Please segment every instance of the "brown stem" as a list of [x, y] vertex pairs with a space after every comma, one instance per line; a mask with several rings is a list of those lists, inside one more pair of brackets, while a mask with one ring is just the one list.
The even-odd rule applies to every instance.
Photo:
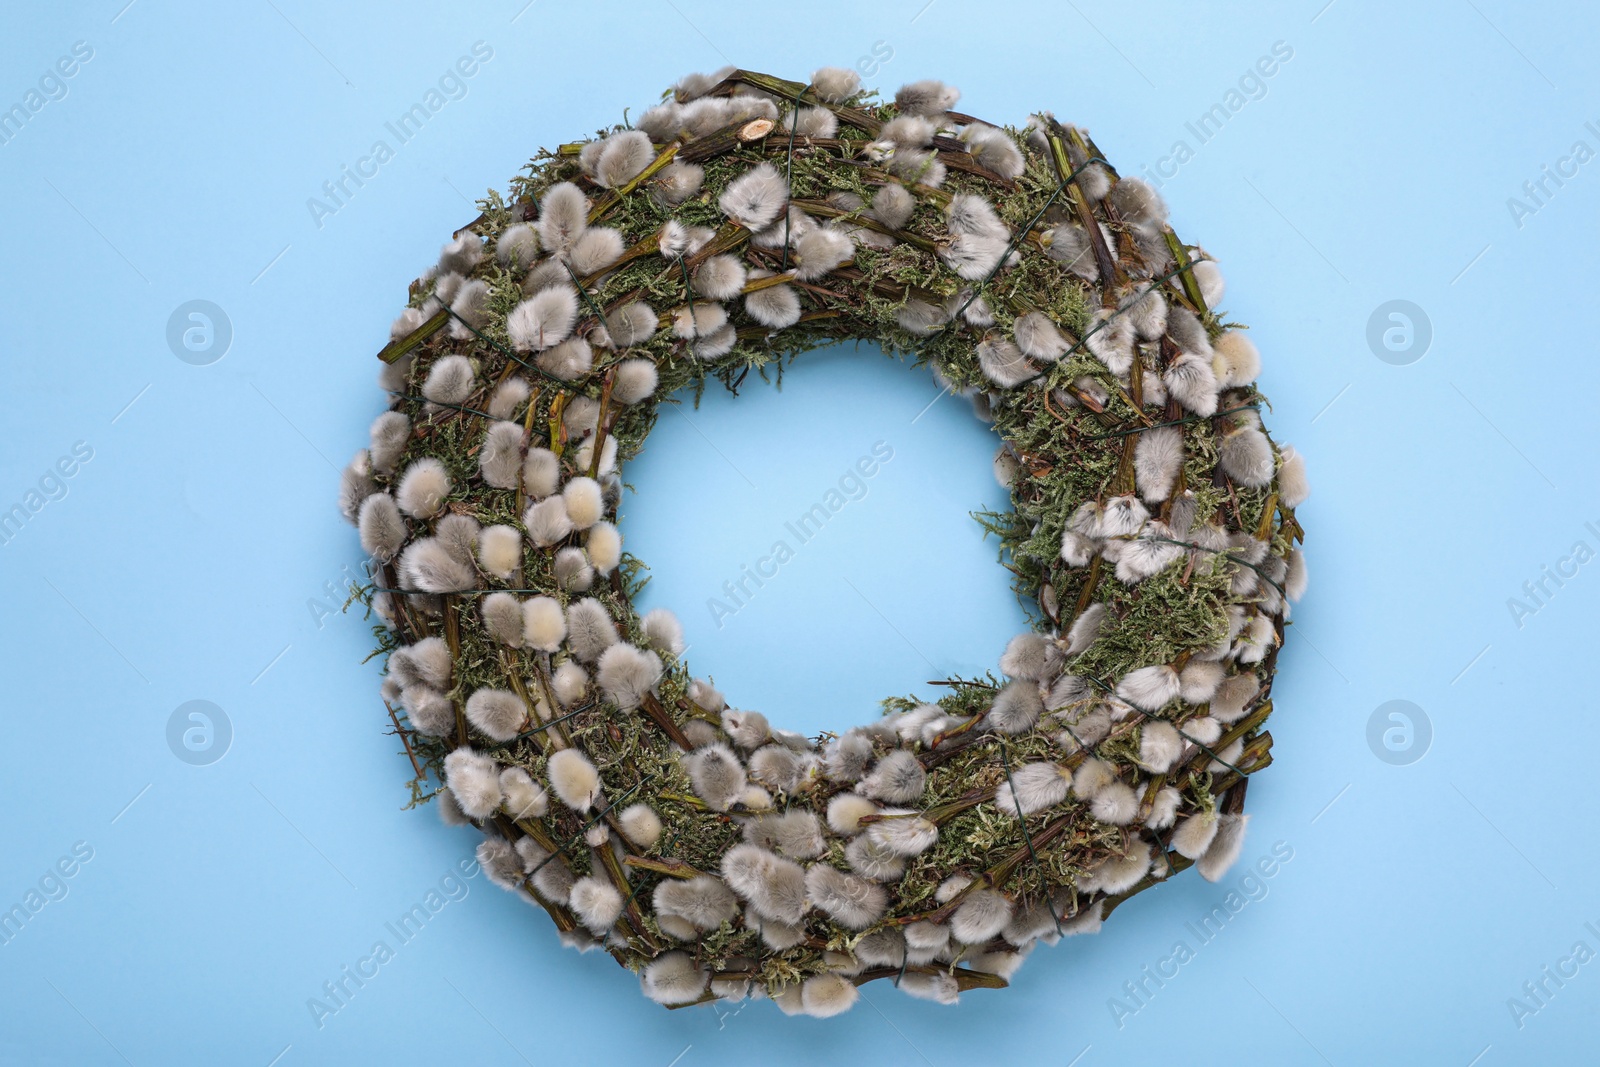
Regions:
[[580, 287], [586, 290], [592, 288], [602, 279], [616, 272], [622, 267], [635, 260], [659, 251], [659, 231], [652, 233], [624, 251], [618, 259], [609, 265], [583, 278], [579, 283]]
[[565, 908], [559, 907], [547, 899], [533, 886], [531, 878], [524, 878], [522, 885], [538, 904], [549, 914], [558, 930], [564, 933], [569, 933], [577, 929], [578, 924]]
[[[1112, 292], [1126, 279], [1106, 243], [1098, 222], [1076, 178], [1066, 183], [1069, 197], [1080, 224], [1085, 230], [1095, 257], [1102, 285], [1103, 299], [1108, 306], [1114, 299]], [[1048, 138], [1058, 178], [1064, 180], [1074, 172], [1063, 143], [1071, 128], [1064, 128], [1050, 119], [1051, 132]]]
[[399, 737], [412, 764], [418, 780], [424, 777], [425, 773], [419, 763], [409, 741], [405, 730], [400, 724], [397, 716], [392, 706], [385, 699], [384, 704]]
[[1102, 566], [1102, 557], [1096, 555], [1090, 564], [1088, 573], [1076, 605], [1075, 618], [1083, 613], [1092, 602], [1094, 593], [1099, 583]]
[[610, 402], [614, 376], [614, 371], [608, 371], [604, 377], [601, 394], [600, 404], [588, 473], [590, 478], [595, 478], [598, 474], [604, 442], [608, 434], [611, 420]]
[[1147, 427], [1153, 426], [1155, 421], [1142, 409], [1143, 386], [1142, 388], [1143, 374], [1142, 361], [1136, 357], [1130, 367], [1130, 390], [1124, 390], [1119, 382], [1114, 382], [1117, 392], [1131, 408], [1135, 417]]
[[[844, 313], [836, 310], [822, 310], [804, 313], [795, 323], [797, 324], [841, 317]], [[738, 337], [742, 340], [756, 339], [768, 337], [773, 331], [765, 327], [743, 327], [736, 331]]]
[[[1177, 275], [1180, 290], [1193, 310], [1197, 313], [1203, 322], [1209, 320], [1212, 315], [1205, 302], [1192, 271], [1184, 269]], [[1178, 267], [1187, 268], [1191, 263], [1187, 250], [1170, 227], [1165, 227], [1163, 235], [1164, 239]]]
[[702, 876], [703, 872], [683, 861], [669, 858], [661, 859], [628, 855], [622, 861], [626, 866], [685, 880]]
[[636, 900], [636, 895], [628, 880], [626, 872], [618, 861], [608, 839], [595, 850], [599, 855], [601, 863], [613, 885], [624, 898], [624, 913], [630, 926], [635, 930], [637, 937], [654, 952], [660, 948], [650, 934]]
[[[759, 142], [767, 138], [774, 128], [774, 123], [765, 119], [745, 119], [721, 128], [701, 137], [688, 141], [679, 153], [680, 158], [686, 162], [697, 163]], [[787, 144], [787, 137], [782, 140]]]
[[[959, 990], [964, 992], [975, 988], [996, 989], [1008, 988], [1009, 982], [1004, 978], [995, 974], [958, 967], [948, 970], [934, 965], [914, 965], [904, 968], [872, 968], [849, 978], [857, 987], [872, 981], [887, 979], [896, 980], [905, 973], [928, 974], [947, 974], [954, 979]], [[720, 979], [759, 979], [759, 973], [752, 971], [730, 971], [717, 971], [713, 977]], [[713, 1002], [719, 999], [716, 994], [709, 991], [695, 1000], [684, 1004], [668, 1005], [670, 1011]]]
[[1270, 540], [1274, 526], [1273, 519], [1278, 500], [1278, 495], [1276, 491], [1270, 494], [1265, 503], [1256, 531], [1256, 539], [1264, 541]]
[[956, 816], [994, 798], [996, 790], [992, 787], [972, 791], [952, 801], [930, 808], [922, 814], [922, 818], [937, 825], [941, 826]]
[[1155, 799], [1166, 782], [1167, 778], [1166, 774], [1159, 774], [1150, 779], [1145, 788], [1137, 815], [1137, 821], [1142, 825], [1153, 811]]
[[902, 926], [925, 920], [934, 923], [944, 923], [958, 909], [968, 895], [981, 888], [997, 888], [1005, 883], [1018, 867], [1035, 852], [1042, 849], [1064, 833], [1078, 816], [1077, 811], [1056, 819], [1031, 838], [1032, 850], [1025, 846], [1003, 859], [974, 879], [949, 901], [934, 910], [920, 914], [897, 917], [886, 921], [884, 926]]
[[660, 702], [654, 693], [646, 693], [640, 705], [647, 716], [676, 744], [685, 751], [690, 751], [695, 747], [673, 719], [670, 712]]
[[569, 394], [565, 392], [558, 392], [551, 404], [548, 416], [548, 422], [550, 441], [550, 449], [559, 457], [562, 453], [566, 437], [562, 416]]
[[541, 824], [532, 820], [522, 819], [514, 821], [514, 825], [522, 831], [548, 853], [553, 854], [562, 853], [566, 851], [552, 839]]
[[[1274, 708], [1271, 700], [1265, 700], [1251, 713], [1237, 722], [1216, 741], [1211, 747], [1219, 752], [1265, 723]], [[1190, 762], [1196, 762], [1206, 754], [1200, 753]]]
[[[683, 261], [690, 272], [706, 260], [715, 255], [730, 251], [745, 243], [751, 235], [751, 231], [735, 223], [730, 222], [723, 225], [709, 241], [698, 251]], [[674, 263], [668, 270], [683, 270]]]
[[[974, 159], [959, 142], [948, 138], [936, 138], [933, 147], [938, 159], [949, 169], [969, 174], [1010, 191], [1016, 191], [1016, 182], [983, 166]], [[839, 152], [846, 159], [851, 158], [863, 145], [859, 140], [827, 138], [799, 137], [795, 143], [796, 148], [807, 147]], [[769, 140], [764, 147], [766, 152], [787, 154], [789, 138], [785, 137]]]
[[[528, 406], [524, 418], [523, 430], [524, 446], [530, 446], [532, 442], [532, 430], [541, 389], [534, 387], [527, 402]], [[519, 520], [525, 511], [526, 499], [522, 467], [519, 463], [516, 489], [515, 515]], [[524, 585], [523, 569], [519, 560], [517, 576], [518, 588]]]
[[[906, 967], [907, 972], [938, 974], [947, 973], [956, 980], [959, 990], [964, 991], [976, 988], [998, 989], [1005, 988], [1010, 984], [1000, 975], [964, 968], [957, 968], [947, 972], [941, 967]], [[901, 968], [872, 968], [854, 976], [851, 980], [858, 986], [874, 980], [896, 977], [902, 973]]]
[[442, 308], [407, 336], [390, 341], [376, 356], [384, 362], [392, 364], [441, 329], [450, 319], [449, 312]]
[[890, 237], [931, 253], [937, 250], [933, 241], [905, 231], [893, 229], [861, 214], [860, 208], [852, 210], [840, 208], [821, 200], [799, 199], [791, 202], [808, 214], [831, 218], [846, 218], [849, 223]]
[[1138, 434], [1130, 434], [1124, 437], [1122, 454], [1114, 483], [1113, 491], [1117, 496], [1132, 493], [1135, 487], [1135, 454], [1138, 438]]
[[592, 225], [631, 192], [670, 163], [681, 147], [676, 141], [667, 145], [647, 167], [632, 179], [595, 203], [588, 216], [588, 222]]
[[[443, 599], [445, 637], [451, 656], [452, 663], [461, 663], [461, 649], [459, 625], [459, 603], [456, 597], [446, 595]], [[458, 746], [468, 745], [468, 732], [463, 703], [458, 694], [453, 691], [451, 698], [455, 713]]]
[[[402, 593], [390, 593], [390, 601], [394, 609], [396, 625], [408, 633], [413, 643], [426, 635], [426, 628], [411, 617], [408, 597]], [[392, 563], [385, 563], [381, 570], [385, 589], [399, 589], [397, 574]]]
[[[914, 297], [922, 299], [931, 304], [938, 305], [945, 299], [939, 294], [907, 284], [894, 282], [888, 279], [876, 278], [871, 281], [873, 293], [895, 300], [903, 300]], [[867, 275], [853, 267], [840, 267], [831, 272], [834, 276], [844, 280], [859, 283], [868, 281]]]
[[979, 727], [987, 717], [983, 715], [974, 715], [962, 724], [945, 731], [935, 736], [929, 747], [934, 750], [938, 750], [948, 741], [964, 737]]
[[741, 290], [741, 296], [793, 281], [798, 271], [797, 267], [787, 271], [771, 274], [763, 278], [749, 280]]
[[[556, 712], [562, 708], [556, 699], [550, 679], [549, 653], [542, 653], [534, 673], [547, 708], [556, 720], [561, 718]], [[572, 746], [571, 737], [563, 723], [556, 721], [545, 731], [551, 748], [558, 750]]]
[[[501, 649], [500, 656], [502, 667], [512, 687], [524, 704], [527, 718], [524, 723], [525, 729], [529, 721], [537, 721], [536, 704], [527, 692], [524, 682], [512, 662], [509, 650]], [[534, 734], [525, 734], [526, 738], [539, 753], [544, 754], [545, 748]]]
[[[513, 822], [503, 814], [497, 814], [491, 818], [501, 835], [510, 842], [517, 838], [516, 830], [520, 830], [533, 839], [551, 855], [565, 851], [552, 841], [539, 825], [526, 820]], [[558, 930], [569, 933], [577, 928], [577, 923], [566, 908], [557, 905], [546, 899], [532, 883], [531, 877], [525, 877], [521, 883], [535, 901], [550, 915]]]
[[731, 72], [715, 92], [721, 95], [731, 95], [734, 83], [746, 84], [799, 105], [825, 107], [843, 121], [874, 136], [879, 132], [883, 123], [868, 112], [825, 101], [815, 95], [807, 84], [742, 69]]
[[1239, 814], [1243, 812], [1246, 793], [1250, 782], [1250, 778], [1245, 778], [1236, 785], [1228, 790], [1221, 808], [1222, 814]]
[[1130, 365], [1129, 387], [1126, 396], [1136, 416], [1142, 420], [1148, 426], [1152, 421], [1143, 413], [1143, 360], [1136, 350]]

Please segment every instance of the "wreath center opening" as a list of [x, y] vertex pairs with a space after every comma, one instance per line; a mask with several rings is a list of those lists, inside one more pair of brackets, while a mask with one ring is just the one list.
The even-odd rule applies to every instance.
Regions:
[[811, 734], [842, 731], [877, 717], [882, 699], [916, 693], [931, 700], [930, 680], [983, 675], [1010, 636], [1029, 625], [993, 538], [973, 515], [1010, 512], [1011, 500], [992, 472], [999, 438], [963, 398], [952, 395], [926, 370], [886, 355], [876, 344], [845, 342], [811, 349], [764, 380], [752, 374], [735, 395], [711, 381], [695, 407], [692, 388], [666, 402], [642, 454], [630, 463], [620, 522], [630, 551], [650, 567], [638, 609], [669, 608], [681, 618], [693, 671], [788, 728]]

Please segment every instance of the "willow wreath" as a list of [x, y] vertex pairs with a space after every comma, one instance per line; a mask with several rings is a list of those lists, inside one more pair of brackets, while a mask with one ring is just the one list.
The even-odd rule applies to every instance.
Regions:
[[[343, 477], [341, 505], [377, 566], [359, 597], [377, 613], [383, 701], [413, 770], [412, 804], [435, 800], [445, 820], [482, 830], [478, 859], [491, 880], [549, 912], [566, 945], [607, 950], [663, 1005], [768, 996], [785, 1011], [828, 1016], [850, 1008], [862, 983], [887, 977], [908, 994], [948, 1003], [973, 987], [1001, 988], [1035, 943], [1096, 931], [1120, 901], [1192, 865], [1215, 881], [1241, 851], [1247, 778], [1270, 762], [1269, 689], [1289, 607], [1306, 583], [1295, 509], [1308, 495], [1303, 460], [1263, 431], [1256, 347], [1215, 311], [1224, 284], [1214, 261], [1174, 235], [1149, 184], [1117, 175], [1083, 131], [1041, 112], [1016, 130], [953, 111], [959, 92], [937, 81], [909, 84], [882, 103], [850, 71], [827, 68], [803, 84], [738, 69], [686, 77], [635, 122], [540, 155], [447, 244], [393, 326], [379, 381], [393, 398]], [[984, 516], [1038, 622], [1003, 649], [996, 676], [943, 680], [939, 699], [889, 698], [879, 720], [813, 739], [777, 727], [688, 673], [680, 624], [668, 611], [635, 612], [642, 563], [625, 553], [615, 519], [622, 464], [640, 452], [663, 398], [715, 378], [736, 391], [747, 375], [835, 339], [865, 339], [932, 369], [998, 431], [997, 475], [1011, 489], [1014, 511]]]

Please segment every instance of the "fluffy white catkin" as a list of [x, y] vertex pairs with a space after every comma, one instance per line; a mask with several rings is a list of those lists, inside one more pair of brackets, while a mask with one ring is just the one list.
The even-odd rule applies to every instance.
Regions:
[[570, 707], [588, 691], [589, 678], [587, 672], [575, 662], [567, 661], [556, 668], [552, 675], [552, 685], [557, 701], [564, 707]]
[[464, 591], [475, 587], [478, 578], [469, 562], [464, 562], [438, 539], [430, 537], [412, 541], [401, 554], [397, 569], [402, 587], [438, 594]]
[[415, 518], [431, 518], [441, 509], [452, 488], [448, 472], [440, 461], [430, 456], [413, 462], [401, 478], [396, 491], [396, 500], [401, 510]]
[[548, 189], [541, 198], [541, 212], [537, 227], [540, 240], [546, 250], [557, 253], [570, 250], [587, 227], [588, 204], [581, 190], [571, 182], [561, 182]]
[[611, 395], [613, 400], [624, 405], [633, 405], [654, 395], [658, 381], [657, 368], [651, 360], [639, 358], [621, 361], [615, 368]]
[[602, 521], [594, 524], [587, 532], [585, 543], [590, 562], [601, 576], [608, 576], [620, 562], [622, 539], [616, 527], [608, 522]]
[[473, 392], [475, 373], [471, 360], [459, 355], [447, 355], [437, 360], [431, 367], [422, 387], [422, 394], [429, 400], [442, 405], [462, 405]]
[[661, 679], [664, 666], [656, 653], [638, 648], [630, 644], [618, 643], [607, 648], [598, 658], [595, 677], [605, 694], [623, 710], [633, 710]]
[[650, 849], [660, 837], [663, 829], [661, 819], [649, 805], [641, 802], [630, 805], [619, 814], [618, 819], [623, 835], [638, 848]]
[[548, 810], [548, 797], [543, 788], [533, 781], [527, 771], [520, 767], [507, 767], [500, 773], [500, 783], [502, 794], [501, 808], [514, 819], [531, 818], [542, 818]]
[[689, 1003], [697, 999], [705, 990], [710, 980], [709, 972], [699, 967], [688, 953], [676, 950], [663, 953], [646, 966], [641, 974], [641, 988], [646, 996], [657, 1003], [670, 1006]]
[[569, 893], [569, 905], [582, 923], [595, 934], [602, 934], [615, 924], [623, 909], [623, 897], [607, 880], [590, 875], [575, 881]]
[[524, 523], [530, 541], [537, 547], [547, 548], [566, 538], [573, 531], [573, 522], [568, 514], [565, 499], [561, 496], [551, 496], [530, 506], [524, 514]]
[[534, 596], [521, 605], [522, 623], [522, 641], [527, 647], [545, 652], [555, 652], [567, 637], [568, 624], [559, 602], [550, 596]]
[[859, 998], [859, 991], [855, 984], [842, 975], [831, 973], [825, 973], [808, 978], [801, 985], [801, 1001], [805, 1014], [819, 1018], [828, 1018], [849, 1010]]
[[686, 758], [694, 792], [714, 810], [725, 810], [738, 799], [745, 789], [746, 781], [745, 769], [736, 756], [725, 744], [717, 743], [699, 749]]
[[527, 719], [527, 710], [519, 696], [508, 690], [481, 688], [472, 693], [466, 700], [465, 713], [469, 723], [481, 733], [496, 741], [505, 742], [514, 738]]
[[541, 291], [516, 306], [507, 318], [506, 329], [514, 347], [522, 351], [544, 350], [566, 340], [577, 318], [578, 300], [576, 291], [569, 286], [555, 286]]
[[860, 75], [851, 68], [827, 67], [816, 70], [812, 75], [811, 84], [818, 97], [830, 103], [842, 103], [861, 89]]
[[772, 222], [782, 210], [789, 195], [788, 187], [780, 173], [770, 163], [760, 163], [729, 183], [719, 199], [719, 207], [728, 218], [750, 230], [758, 230]]
[[496, 488], [515, 489], [523, 461], [523, 427], [519, 424], [508, 420], [492, 423], [485, 433], [479, 456], [480, 473], [485, 483]]
[[562, 498], [568, 519], [574, 529], [586, 530], [604, 516], [603, 492], [597, 480], [585, 476], [570, 479], [562, 490]]
[[462, 230], [442, 247], [437, 269], [440, 274], [453, 272], [463, 274], [469, 274], [483, 258], [483, 243], [481, 238], [469, 230]]
[[381, 562], [388, 562], [398, 554], [404, 544], [408, 532], [406, 524], [393, 497], [386, 493], [374, 493], [363, 500], [360, 507], [358, 524], [360, 540], [364, 551]]
[[565, 805], [577, 811], [585, 811], [594, 805], [599, 795], [601, 786], [598, 772], [593, 764], [583, 752], [569, 747], [552, 754], [547, 762], [547, 773], [552, 790]]
[[666, 608], [655, 608], [645, 613], [641, 620], [641, 626], [647, 643], [652, 647], [676, 656], [681, 655], [685, 646], [683, 626], [673, 612]]
[[486, 629], [494, 640], [513, 648], [521, 647], [523, 642], [523, 612], [521, 604], [513, 594], [502, 592], [495, 592], [483, 598], [480, 609]]
[[1216, 835], [1196, 865], [1202, 877], [1211, 882], [1218, 882], [1235, 863], [1242, 849], [1245, 831], [1250, 816], [1246, 814], [1226, 814], [1219, 817]]
[[568, 606], [566, 618], [568, 646], [581, 661], [592, 662], [606, 649], [620, 640], [617, 630], [604, 605], [590, 596]]
[[369, 456], [372, 468], [381, 473], [392, 473], [400, 456], [410, 439], [411, 431], [411, 421], [404, 413], [389, 410], [378, 416], [371, 425]]
[[493, 759], [469, 748], [456, 748], [444, 758], [444, 769], [446, 784], [463, 812], [471, 818], [482, 819], [492, 814], [502, 801], [497, 767]]
[[522, 559], [523, 542], [521, 533], [510, 525], [498, 524], [479, 531], [477, 548], [479, 565], [488, 573], [502, 580], [509, 580], [514, 574]]

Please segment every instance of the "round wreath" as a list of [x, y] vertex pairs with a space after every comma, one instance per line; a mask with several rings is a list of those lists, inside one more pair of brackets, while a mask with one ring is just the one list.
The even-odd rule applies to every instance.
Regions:
[[[1248, 776], [1270, 763], [1269, 688], [1289, 606], [1306, 584], [1294, 510], [1308, 494], [1302, 460], [1262, 430], [1256, 347], [1215, 313], [1223, 279], [1203, 250], [1178, 241], [1151, 186], [1116, 174], [1083, 131], [1041, 113], [1014, 130], [953, 111], [959, 92], [937, 81], [912, 83], [882, 103], [849, 70], [821, 69], [807, 85], [738, 69], [686, 77], [634, 123], [540, 155], [446, 245], [393, 326], [380, 382], [394, 397], [344, 476], [341, 505], [377, 566], [361, 597], [381, 618], [382, 698], [414, 771], [411, 797], [485, 833], [477, 857], [490, 879], [548, 911], [567, 945], [602, 948], [639, 975], [645, 995], [668, 1006], [765, 995], [786, 1011], [828, 1016], [851, 1007], [861, 983], [887, 977], [907, 993], [945, 1003], [972, 987], [1001, 987], [1035, 943], [1093, 931], [1123, 899], [1191, 865], [1216, 881], [1240, 853]], [[1015, 510], [984, 517], [1039, 618], [1000, 655], [998, 677], [947, 680], [937, 701], [886, 700], [879, 720], [812, 740], [731, 705], [681, 661], [682, 628], [668, 611], [635, 612], [640, 564], [621, 550], [619, 465], [639, 453], [662, 398], [715, 377], [728, 386], [823, 342], [865, 338], [928, 365], [993, 424], [1003, 443], [995, 463]]]

